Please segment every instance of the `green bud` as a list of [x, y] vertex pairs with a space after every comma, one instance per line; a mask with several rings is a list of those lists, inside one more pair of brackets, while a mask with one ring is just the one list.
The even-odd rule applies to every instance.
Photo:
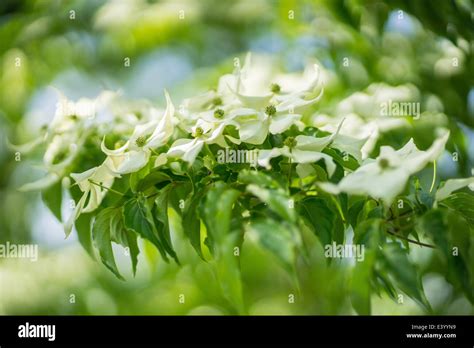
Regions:
[[216, 106], [219, 106], [223, 104], [222, 99], [219, 97], [217, 97], [212, 100], [212, 104]]
[[276, 113], [276, 109], [275, 106], [271, 105], [270, 105], [265, 108], [265, 113], [270, 116], [274, 115]]
[[291, 149], [295, 147], [296, 147], [297, 143], [295, 138], [293, 137], [287, 137], [284, 142], [284, 145]]
[[146, 138], [145, 136], [141, 136], [136, 139], [135, 144], [139, 147], [143, 147], [146, 143]]
[[380, 158], [378, 161], [378, 166], [379, 164], [380, 168], [385, 169], [389, 167], [390, 165], [389, 160], [385, 158]]
[[202, 136], [204, 134], [204, 130], [200, 127], [197, 127], [195, 130], [194, 134], [194, 138], [195, 136], [196, 138]]
[[214, 112], [214, 117], [218, 119], [219, 119], [223, 118], [224, 114], [224, 110], [220, 109], [216, 109]]
[[280, 93], [281, 89], [280, 85], [279, 85], [275, 83], [274, 83], [272, 84], [271, 84], [270, 88], [272, 93]]

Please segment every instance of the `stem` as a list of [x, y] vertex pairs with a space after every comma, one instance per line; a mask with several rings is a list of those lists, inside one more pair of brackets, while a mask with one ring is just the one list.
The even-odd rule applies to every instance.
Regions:
[[415, 240], [411, 239], [396, 233], [392, 231], [387, 230], [387, 233], [396, 237], [407, 241], [414, 244], [421, 246], [428, 247], [433, 249], [437, 248], [435, 246], [430, 244], [419, 242]]
[[436, 180], [437, 172], [437, 168], [436, 159], [433, 163], [433, 176], [432, 183], [430, 189], [429, 193], [430, 192], [431, 193], [434, 187]]
[[290, 189], [291, 185], [291, 181], [292, 169], [292, 159], [290, 158], [288, 158], [289, 162], [288, 180], [288, 186]]
[[157, 152], [155, 152], [157, 151], [151, 148], [149, 148], [151, 152], [155, 155], [159, 156], [160, 154]]
[[88, 181], [93, 184], [100, 187], [101, 188], [116, 194], [122, 196], [124, 196], [124, 194], [111, 188], [108, 188], [99, 183], [95, 182], [94, 181], [89, 179]]
[[393, 212], [392, 215], [387, 221], [389, 221], [389, 222], [394, 220], [397, 219], [412, 215], [413, 214], [415, 213], [414, 210], [411, 210], [407, 211], [397, 216], [393, 215]]

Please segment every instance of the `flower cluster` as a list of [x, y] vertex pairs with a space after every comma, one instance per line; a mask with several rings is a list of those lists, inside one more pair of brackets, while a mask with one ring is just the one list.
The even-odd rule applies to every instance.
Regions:
[[[64, 225], [67, 236], [75, 227], [84, 248], [93, 255], [99, 254], [103, 264], [119, 278], [123, 278], [115, 262], [112, 241], [128, 248], [134, 273], [138, 262], [138, 237], [155, 245], [163, 260], [180, 262], [175, 247], [174, 224], [180, 224], [187, 239], [202, 259], [213, 259], [225, 295], [240, 312], [243, 308], [238, 260], [232, 250], [242, 247], [246, 233], [277, 257], [286, 269], [294, 272], [298, 254], [303, 253], [304, 231], [313, 231], [323, 245], [340, 244], [352, 230], [356, 243], [363, 244], [370, 256], [360, 259], [366, 277], [363, 284], [377, 284], [375, 268], [386, 267], [399, 286], [410, 291], [408, 295], [430, 310], [421, 284], [406, 285], [407, 278], [396, 268], [401, 265], [411, 273], [410, 281], [417, 279], [405, 249], [391, 239], [398, 239], [421, 246], [434, 246], [419, 241], [422, 230], [424, 239], [439, 240], [438, 230], [447, 231], [453, 241], [461, 233], [466, 239], [474, 221], [470, 207], [474, 202], [472, 196], [458, 190], [474, 189], [474, 178], [460, 178], [438, 182], [436, 175], [436, 162], [445, 150], [451, 133], [441, 126], [434, 129], [435, 139], [422, 151], [411, 138], [398, 149], [380, 141], [383, 131], [409, 122], [401, 117], [376, 116], [372, 96], [379, 102], [384, 95], [393, 101], [406, 88], [379, 86], [381, 90], [356, 94], [340, 103], [333, 115], [317, 112], [328, 74], [317, 65], [310, 64], [302, 74], [281, 74], [266, 61], [254, 60], [248, 55], [243, 66], [236, 64], [234, 72], [221, 76], [215, 89], [184, 100], [176, 107], [168, 92], [164, 91], [166, 106], [163, 110], [146, 102], [126, 101], [117, 93], [105, 92], [93, 100], [87, 99], [71, 102], [61, 95], [54, 119], [33, 142], [19, 146], [9, 145], [17, 151], [29, 153], [39, 146], [44, 147], [43, 166], [47, 173], [41, 180], [23, 185], [22, 190], [46, 190], [44, 197], [50, 208], [60, 206], [65, 188], [76, 202]], [[433, 162], [433, 176], [430, 190], [421, 188], [419, 172], [429, 167]], [[366, 314], [366, 306], [355, 303], [355, 310]], [[466, 253], [461, 260], [465, 266], [473, 264]], [[467, 227], [461, 232], [452, 221]], [[52, 212], [63, 221], [61, 211]], [[472, 294], [471, 287], [465, 287], [465, 294]], [[451, 247], [445, 243], [447, 256]]]
[[[214, 144], [221, 148], [240, 146], [246, 144], [258, 149], [258, 166], [271, 170], [271, 159], [281, 156], [298, 165], [296, 171], [302, 179], [311, 171], [310, 165], [322, 160], [330, 178], [337, 167], [333, 157], [323, 151], [331, 147], [356, 160], [360, 166], [337, 183], [320, 182], [319, 187], [332, 194], [347, 193], [355, 195], [366, 195], [382, 200], [389, 205], [404, 189], [411, 175], [419, 171], [439, 157], [450, 135], [446, 130], [428, 151], [420, 151], [411, 139], [400, 151], [388, 146], [381, 147], [379, 157], [365, 159], [362, 150], [369, 140], [370, 135], [361, 138], [338, 133], [346, 120], [341, 118], [335, 128], [333, 119], [327, 120], [325, 129], [334, 130], [325, 136], [304, 135], [304, 128], [313, 126], [311, 117], [305, 119], [306, 112], [319, 101], [323, 94], [321, 71], [318, 65], [309, 65], [303, 74], [274, 74], [265, 63], [253, 64], [249, 53], [242, 68], [237, 66], [232, 74], [223, 75], [218, 81], [217, 88], [183, 101], [177, 111], [169, 95], [165, 90], [166, 110], [160, 110], [148, 105], [140, 105], [139, 110], [129, 111], [116, 101], [117, 95], [111, 92], [104, 92], [96, 100], [82, 99], [76, 103], [69, 101], [61, 94], [54, 119], [41, 137], [31, 143], [15, 147], [18, 151], [27, 152], [43, 142], [47, 144], [43, 160], [48, 175], [38, 181], [24, 185], [23, 190], [43, 189], [70, 175], [82, 191], [83, 195], [66, 225], [66, 234], [70, 233], [74, 220], [83, 212], [90, 212], [97, 208], [116, 179], [124, 175], [137, 172], [153, 161], [152, 167], [157, 168], [181, 160], [192, 165], [205, 147]], [[81, 173], [68, 173], [81, 147], [92, 133], [98, 130], [104, 134], [100, 149], [106, 156], [103, 163]], [[266, 142], [269, 136], [283, 135], [282, 145], [269, 148]], [[112, 149], [106, 145], [107, 137], [119, 137]], [[300, 133], [295, 136], [284, 134], [293, 127]], [[99, 116], [112, 113], [112, 127], [109, 119]], [[445, 192], [453, 184], [444, 187]], [[319, 117], [316, 124], [325, 118]], [[445, 198], [443, 191], [438, 196]]]

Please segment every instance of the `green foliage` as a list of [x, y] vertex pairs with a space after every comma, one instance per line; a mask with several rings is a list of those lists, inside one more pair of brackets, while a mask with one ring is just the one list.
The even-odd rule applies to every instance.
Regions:
[[[63, 194], [67, 189], [79, 208], [72, 213], [79, 242], [91, 257], [100, 259], [119, 279], [123, 279], [112, 250], [113, 242], [127, 249], [135, 275], [140, 251], [152, 265], [161, 259], [185, 266], [191, 261], [184, 243], [191, 245], [201, 262], [212, 266], [224, 297], [234, 313], [246, 313], [251, 292], [241, 269], [241, 255], [253, 247], [264, 250], [277, 271], [288, 272], [297, 283], [302, 279], [312, 291], [331, 273], [341, 281], [341, 290], [358, 314], [371, 314], [374, 295], [387, 296], [396, 302], [400, 291], [414, 300], [428, 314], [432, 309], [425, 296], [422, 280], [430, 271], [440, 275], [453, 286], [453, 299], [463, 296], [474, 304], [474, 195], [466, 187], [437, 202], [436, 192], [448, 178], [435, 176], [432, 165], [446, 151], [459, 154], [454, 177], [468, 177], [472, 164], [468, 127], [474, 125], [469, 98], [473, 85], [466, 76], [473, 76], [470, 22], [471, 6], [464, 2], [447, 2], [441, 5], [371, 2], [311, 2], [270, 4], [286, 15], [290, 7], [317, 17], [319, 23], [333, 23], [330, 29], [294, 20], [268, 26], [276, 18], [266, 5], [235, 18], [225, 5], [213, 1], [200, 3], [186, 25], [153, 12], [150, 23], [124, 23], [125, 29], [108, 26], [103, 5], [84, 5], [89, 15], [78, 20], [76, 29], [55, 16], [60, 5], [39, 4], [23, 6], [27, 14], [0, 28], [4, 84], [15, 88], [0, 91], [1, 123], [15, 139], [24, 137], [21, 115], [35, 83], [40, 87], [73, 64], [113, 75], [123, 66], [115, 57], [138, 57], [150, 49], [176, 41], [172, 34], [176, 31], [196, 67], [206, 66], [205, 74], [198, 70], [195, 78], [179, 84], [192, 91], [209, 86], [208, 97], [199, 95], [179, 104], [175, 93], [165, 94], [166, 110], [153, 107], [149, 103], [100, 105], [114, 116], [111, 122], [58, 111], [58, 125], [45, 125], [41, 150], [54, 155], [51, 164], [44, 156], [45, 171], [54, 175], [54, 184], [41, 189], [44, 203], [59, 221], [65, 222]], [[245, 89], [226, 94], [220, 87], [235, 75], [245, 85], [243, 58], [236, 66], [232, 58], [251, 41], [260, 40], [261, 28], [275, 30], [285, 43], [297, 45], [297, 37], [322, 38], [324, 45], [308, 45], [308, 55], [319, 60], [326, 86], [317, 78], [277, 72], [280, 65], [293, 65], [293, 55], [282, 54], [271, 61], [274, 77], [310, 88], [286, 92], [290, 86], [261, 83], [267, 87], [253, 95], [242, 94]], [[423, 106], [420, 121], [406, 116], [381, 118], [378, 111], [382, 97], [403, 95]], [[220, 163], [218, 150], [253, 151], [273, 151], [269, 161]], [[321, 249], [333, 244], [364, 246], [364, 258], [351, 263], [337, 257], [322, 257]], [[32, 35], [31, 27], [22, 28], [33, 11], [48, 24], [41, 35]], [[406, 12], [408, 35], [390, 27], [390, 19], [401, 8]], [[78, 27], [99, 48], [97, 57], [89, 52], [90, 41], [71, 43], [63, 37], [76, 37]], [[425, 156], [445, 128], [451, 131], [434, 156]], [[397, 152], [412, 139], [419, 146], [410, 159]], [[13, 58], [22, 56], [26, 69], [11, 69]], [[253, 72], [256, 81], [270, 65], [268, 61]], [[8, 206], [2, 192], [2, 213], [8, 218]], [[155, 99], [163, 89], [148, 85]], [[13, 173], [11, 165], [3, 165], [7, 178]], [[5, 224], [11, 236], [18, 223]], [[419, 247], [424, 254], [424, 262], [415, 257]], [[92, 174], [82, 181], [72, 174]], [[149, 6], [144, 4], [135, 15], [142, 15]], [[351, 70], [340, 62], [350, 57]], [[62, 186], [71, 176], [77, 183]], [[448, 63], [457, 57], [459, 69]], [[310, 269], [318, 269], [317, 277], [311, 278]], [[371, 143], [366, 153], [362, 154], [362, 145]], [[225, 70], [228, 74], [219, 82], [218, 75]], [[79, 152], [71, 151], [71, 144], [77, 145]], [[223, 59], [213, 70], [209, 65]], [[331, 137], [323, 146], [320, 139]], [[216, 42], [226, 42], [216, 50]], [[174, 105], [185, 105], [178, 112]], [[57, 49], [65, 54], [58, 58]]]

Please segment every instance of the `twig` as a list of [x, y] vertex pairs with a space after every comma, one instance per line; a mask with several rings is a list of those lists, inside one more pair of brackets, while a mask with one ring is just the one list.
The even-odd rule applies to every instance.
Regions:
[[417, 241], [406, 237], [398, 234], [394, 232], [387, 230], [387, 233], [396, 237], [407, 241], [414, 244], [421, 246], [428, 247], [434, 249], [437, 247], [435, 246], [430, 244], [419, 242]]
[[100, 188], [104, 189], [121, 196], [124, 196], [124, 194], [111, 188], [106, 187], [99, 183], [95, 182], [94, 181], [89, 179], [88, 181], [93, 184], [100, 187]]

